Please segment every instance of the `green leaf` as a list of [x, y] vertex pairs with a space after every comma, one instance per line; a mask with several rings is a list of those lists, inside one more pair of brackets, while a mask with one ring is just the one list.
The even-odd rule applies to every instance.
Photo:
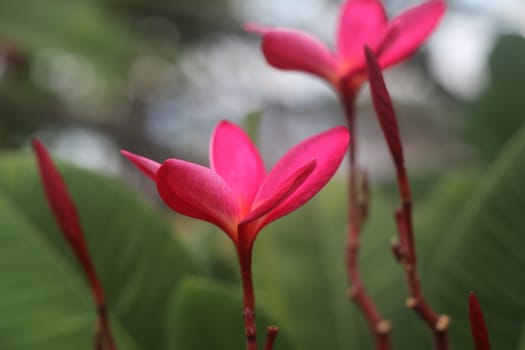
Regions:
[[515, 348], [525, 320], [525, 281], [522, 274], [525, 269], [525, 226], [523, 222], [525, 206], [525, 187], [523, 183], [525, 176], [525, 129], [522, 129], [505, 148], [503, 152], [492, 165], [481, 185], [461, 212], [460, 219], [451, 230], [443, 233], [447, 238], [443, 245], [439, 247], [429, 275], [432, 280], [432, 296], [439, 304], [443, 310], [451, 315], [453, 320], [452, 335], [456, 348], [471, 348], [467, 308], [468, 293], [473, 290], [482, 304], [494, 349], [508, 349]]
[[[520, 335], [518, 345], [516, 348], [516, 350], [525, 350], [525, 328], [523, 328]], [[490, 333], [489, 336], [490, 338]]]
[[[63, 262], [62, 257], [54, 253], [45, 240], [43, 233], [33, 226], [24, 214], [15, 207], [4, 195], [0, 192], [0, 274], [1, 278], [0, 295], [0, 342], [2, 350], [48, 350], [93, 349], [93, 328], [95, 313], [88, 290], [81, 276]], [[119, 343], [123, 349], [138, 349], [115, 319], [112, 323]]]
[[[295, 213], [280, 220], [262, 231], [256, 241], [253, 261], [254, 269], [254, 282], [258, 300], [277, 317], [282, 329], [290, 330], [293, 341], [299, 344], [299, 349], [371, 349], [371, 335], [360, 314], [346, 296], [348, 285], [345, 269], [346, 204], [347, 190], [343, 184], [333, 181], [315, 199]], [[362, 240], [361, 265], [365, 282], [371, 295], [377, 300], [382, 311], [390, 305], [403, 304], [400, 287], [403, 281], [399, 266], [395, 263], [390, 250], [390, 236], [396, 233], [390, 209], [380, 199], [374, 197], [369, 227], [364, 232]], [[387, 318], [394, 316], [385, 312]]]
[[[168, 349], [198, 350], [210, 348], [211, 343], [213, 349], [222, 350], [241, 349], [245, 348], [244, 326], [242, 315], [242, 292], [240, 288], [232, 286], [209, 279], [190, 277], [181, 282], [180, 287], [174, 295], [170, 306], [166, 324], [166, 333], [170, 335]], [[256, 310], [257, 318], [258, 341], [260, 345], [264, 344], [267, 326], [273, 324], [270, 317], [259, 305]], [[281, 330], [278, 335], [274, 346], [274, 350], [289, 350], [294, 349], [287, 338], [286, 331]]]
[[418, 246], [420, 266], [425, 269], [429, 262], [433, 261], [434, 255], [440, 251], [435, 247], [438, 247], [446, 241], [449, 236], [447, 233], [454, 224], [460, 217], [461, 210], [479, 184], [479, 175], [474, 171], [460, 171], [448, 173], [437, 182], [420, 202], [415, 203], [415, 223], [416, 241]]
[[509, 139], [523, 126], [523, 112], [525, 108], [525, 100], [522, 95], [525, 88], [525, 67], [523, 63], [525, 59], [525, 40], [522, 35], [515, 34], [511, 35], [503, 35], [497, 42], [490, 56], [490, 84], [487, 88], [467, 109], [465, 131], [467, 137], [485, 159], [491, 160], [495, 158]]
[[27, 52], [34, 52], [45, 49], [58, 49], [87, 59], [97, 67], [101, 76], [123, 77], [130, 57], [131, 49], [130, 37], [125, 28], [117, 25], [115, 20], [110, 18], [96, 2], [90, 1], [71, 1], [49, 0], [45, 2], [34, 0], [19, 0], [15, 1], [0, 2], [0, 31], [3, 37], [8, 39]]
[[[115, 181], [71, 166], [61, 166], [61, 170], [78, 208], [90, 250], [108, 297], [108, 305], [126, 329], [143, 349], [161, 349], [164, 336], [162, 332], [165, 307], [181, 275], [194, 270], [185, 252], [170, 231], [163, 218], [155, 213], [126, 188]], [[57, 256], [81, 273], [77, 263], [59, 232], [45, 202], [33, 159], [28, 157], [6, 156], [0, 158], [0, 188], [24, 214], [42, 233], [42, 237]]]
[[244, 117], [243, 124], [243, 128], [250, 137], [251, 140], [256, 144], [258, 144], [259, 136], [259, 131], [261, 122], [262, 112], [258, 110], [247, 113]]

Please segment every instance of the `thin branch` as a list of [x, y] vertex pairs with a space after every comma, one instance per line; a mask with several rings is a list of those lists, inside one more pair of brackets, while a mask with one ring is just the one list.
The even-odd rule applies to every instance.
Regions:
[[276, 338], [279, 331], [279, 327], [275, 326], [268, 326], [267, 329], [267, 336], [265, 345], [264, 350], [272, 350]]
[[430, 306], [425, 299], [417, 272], [417, 259], [415, 247], [412, 217], [412, 200], [409, 182], [404, 163], [403, 151], [397, 124], [397, 120], [390, 97], [386, 88], [380, 67], [373, 53], [369, 48], [365, 46], [365, 53], [372, 97], [377, 116], [391, 153], [396, 169], [401, 206], [395, 213], [399, 242], [393, 242], [392, 250], [397, 261], [402, 265], [409, 292], [409, 296], [406, 302], [406, 306], [414, 310], [432, 331], [437, 350], [449, 350], [448, 330], [451, 319], [445, 315], [438, 315]]
[[391, 349], [389, 336], [391, 328], [390, 322], [384, 319], [365, 289], [361, 276], [359, 266], [359, 247], [363, 224], [368, 214], [369, 208], [369, 189], [366, 175], [364, 176], [360, 186], [358, 186], [358, 168], [356, 163], [357, 141], [355, 130], [355, 116], [354, 112], [355, 94], [355, 89], [351, 88], [345, 89], [345, 82], [342, 85], [341, 99], [346, 113], [348, 125], [352, 134], [351, 137], [349, 155], [349, 208], [348, 217], [349, 223], [347, 237], [346, 257], [347, 273], [347, 277], [351, 286], [348, 291], [348, 295], [360, 309], [368, 324], [374, 336], [375, 345], [377, 350], [387, 350]]

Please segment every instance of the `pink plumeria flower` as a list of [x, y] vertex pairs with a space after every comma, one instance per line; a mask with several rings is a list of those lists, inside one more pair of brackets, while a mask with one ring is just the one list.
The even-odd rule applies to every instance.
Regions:
[[267, 61], [273, 66], [280, 69], [301, 71], [317, 75], [332, 84], [336, 89], [349, 88], [356, 90], [366, 78], [365, 59], [363, 53], [363, 46], [367, 45], [371, 48], [377, 57], [382, 68], [387, 68], [405, 59], [415, 52], [418, 48], [432, 32], [445, 12], [446, 5], [444, 0], [430, 0], [409, 9], [389, 21], [386, 15], [385, 10], [380, 0], [347, 0], [342, 6], [337, 33], [336, 49], [334, 53], [313, 36], [294, 29], [270, 28], [256, 24], [248, 24], [244, 27], [251, 32], [262, 35], [262, 48]]
[[[121, 152], [146, 175], [156, 183], [157, 189], [164, 202], [174, 210], [182, 214], [209, 222], [221, 228], [233, 241], [237, 251], [243, 289], [243, 314], [247, 349], [257, 349], [255, 315], [255, 301], [251, 270], [252, 249], [256, 236], [264, 226], [298, 208], [315, 195], [331, 178], [339, 166], [346, 152], [350, 138], [349, 132], [345, 127], [339, 126], [309, 138], [289, 150], [277, 163], [270, 172], [267, 172], [258, 150], [242, 129], [230, 122], [221, 121], [215, 129], [210, 144], [210, 169], [204, 166], [178, 159], [169, 159], [160, 164], [146, 158], [125, 151]], [[278, 328], [270, 327], [267, 346], [272, 344]]]
[[284, 155], [271, 171], [267, 172], [258, 150], [241, 128], [228, 121], [221, 121], [215, 129], [210, 144], [210, 168], [197, 164], [177, 159], [169, 159], [161, 164], [126, 151], [121, 152], [146, 175], [155, 182], [160, 196], [169, 207], [182, 214], [209, 222], [219, 227], [232, 239], [240, 255], [250, 255], [254, 240], [258, 232], [266, 225], [298, 208], [316, 194], [331, 178], [342, 161], [348, 146], [350, 135], [345, 127], [337, 127], [309, 138], [295, 146]]

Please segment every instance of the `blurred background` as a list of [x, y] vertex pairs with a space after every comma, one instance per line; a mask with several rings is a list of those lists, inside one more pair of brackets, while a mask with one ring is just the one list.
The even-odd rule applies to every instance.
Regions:
[[[202, 0], [194, 1], [134, 0], [93, 0], [61, 1], [18, 0], [0, 2], [0, 147], [17, 148], [27, 143], [29, 135], [39, 134], [60, 156], [83, 166], [115, 174], [120, 174], [123, 161], [116, 151], [123, 147], [161, 161], [170, 155], [206, 163], [209, 134], [218, 120], [225, 119], [241, 122], [250, 114], [261, 115], [260, 142], [266, 159], [271, 163], [289, 146], [309, 134], [342, 122], [340, 107], [326, 83], [304, 74], [278, 71], [266, 64], [259, 48], [260, 39], [243, 32], [242, 24], [247, 21], [298, 28], [310, 32], [333, 47], [339, 0]], [[388, 71], [387, 81], [399, 115], [412, 169], [428, 169], [442, 165], [492, 157], [496, 149], [521, 123], [520, 109], [525, 99], [514, 98], [524, 86], [525, 34], [525, 4], [521, 0], [484, 1], [455, 0], [449, 2], [449, 11], [436, 33], [411, 60]], [[359, 137], [362, 143], [360, 157], [373, 176], [387, 175], [391, 170], [369, 103], [368, 89], [363, 88], [359, 105]], [[422, 1], [386, 0], [385, 5], [390, 16]], [[496, 117], [499, 121], [497, 130], [489, 126]]]
[[[209, 136], [218, 120], [226, 119], [252, 126], [267, 166], [273, 163], [292, 145], [310, 135], [343, 122], [342, 112], [335, 95], [324, 82], [304, 74], [274, 70], [266, 63], [260, 49], [260, 39], [241, 30], [246, 21], [300, 29], [312, 33], [333, 47], [340, 0], [0, 0], [0, 150], [5, 151], [0, 159], [0, 348], [9, 350], [90, 348], [92, 320], [88, 294], [72, 258], [46, 209], [32, 160], [11, 151], [28, 148], [30, 136], [39, 135], [57, 158], [120, 179], [109, 183], [106, 178], [65, 167], [65, 177], [77, 200], [92, 252], [105, 284], [121, 339], [131, 339], [123, 349], [205, 349], [212, 343], [219, 349], [242, 348], [241, 326], [227, 327], [240, 321], [236, 259], [231, 243], [212, 226], [179, 216], [168, 216], [145, 205], [117, 182], [121, 179], [155, 198], [154, 186], [119, 155], [121, 148], [158, 160], [175, 157], [207, 164]], [[475, 289], [486, 311], [495, 349], [525, 349], [525, 270], [523, 208], [525, 201], [525, 2], [521, 0], [450, 0], [447, 14], [433, 36], [410, 60], [385, 72], [387, 84], [397, 110], [416, 199], [416, 222], [422, 279], [431, 301], [454, 319], [452, 334], [457, 349], [471, 348], [466, 309], [468, 291]], [[368, 329], [344, 296], [347, 285], [342, 261], [346, 220], [346, 189], [342, 175], [311, 204], [268, 228], [257, 242], [254, 256], [256, 294], [271, 320], [285, 329], [277, 349], [372, 349]], [[374, 194], [372, 215], [363, 241], [362, 264], [366, 282], [384, 313], [395, 322], [394, 343], [403, 349], [430, 349], [428, 331], [403, 305], [406, 292], [400, 270], [390, 255], [389, 239], [395, 232], [391, 213], [397, 204], [394, 171], [365, 86], [357, 103], [359, 160], [371, 175]], [[422, 0], [383, 0], [390, 17]], [[231, 331], [238, 335], [234, 346], [226, 341]], [[36, 241], [33, 230], [42, 230], [44, 239]]]

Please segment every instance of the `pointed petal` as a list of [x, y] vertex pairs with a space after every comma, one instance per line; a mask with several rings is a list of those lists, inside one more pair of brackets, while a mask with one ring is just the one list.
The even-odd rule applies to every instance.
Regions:
[[362, 49], [365, 44], [375, 48], [379, 44], [387, 27], [387, 17], [383, 6], [380, 0], [347, 0], [342, 7], [337, 35], [337, 50], [342, 59], [349, 60], [348, 64], [354, 66], [364, 64]]
[[283, 178], [276, 178], [280, 174], [273, 173], [273, 176], [268, 176], [263, 183], [253, 204], [253, 209], [247, 217], [243, 219], [242, 223], [244, 224], [259, 218], [267, 213], [288, 198], [299, 186], [303, 184], [316, 167], [317, 161], [313, 159], [311, 160], [294, 171], [287, 177]]
[[253, 200], [266, 173], [264, 165], [260, 155], [254, 144], [240, 127], [228, 121], [223, 121], [219, 123], [214, 132], [210, 144], [210, 163], [211, 169], [220, 175], [229, 185], [237, 199], [239, 207], [242, 216], [246, 215], [250, 210]]
[[248, 32], [254, 34], [261, 35], [261, 36], [272, 30], [272, 28], [267, 26], [256, 23], [250, 22], [248, 22], [243, 25], [243, 29]]
[[132, 153], [121, 149], [121, 154], [129, 160], [140, 170], [147, 176], [152, 180], [155, 181], [156, 177], [156, 173], [160, 167], [160, 164], [154, 161], [149, 159]]
[[162, 164], [157, 173], [157, 189], [164, 202], [175, 211], [181, 214], [206, 221], [216, 225], [222, 229], [235, 241], [236, 237], [236, 230], [239, 219], [239, 208], [233, 192], [224, 179], [210, 169], [200, 165], [176, 159], [169, 159]]
[[345, 127], [339, 126], [319, 134], [313, 136], [300, 143], [287, 152], [278, 162], [274, 167], [268, 176], [268, 182], [273, 181], [277, 182], [278, 179], [287, 178], [299, 168], [313, 159], [318, 163], [315, 168], [302, 184], [286, 199], [264, 217], [264, 225], [265, 225], [287, 214], [301, 206], [318, 192], [331, 178], [339, 166], [345, 154], [349, 143], [350, 135], [348, 131]]
[[469, 296], [469, 312], [471, 331], [476, 350], [490, 350], [490, 345], [489, 336], [485, 321], [483, 315], [483, 313], [476, 296], [474, 292], [471, 292]]
[[286, 70], [295, 70], [310, 73], [332, 82], [336, 81], [336, 70], [337, 66], [335, 57], [318, 39], [303, 32], [291, 29], [274, 29], [263, 31], [262, 48], [264, 54], [269, 64], [276, 68]]
[[[401, 14], [390, 22], [388, 31], [396, 31], [395, 38], [383, 48], [379, 58], [379, 62], [383, 68], [393, 65], [405, 59], [414, 53], [430, 35], [436, 27], [446, 11], [446, 4], [444, 0], [429, 0], [421, 5], [411, 8]], [[385, 38], [390, 37], [386, 33]]]
[[72, 200], [64, 182], [60, 174], [54, 164], [44, 145], [35, 137], [32, 141], [32, 146], [37, 158], [40, 176], [46, 195], [50, 207], [60, 228], [71, 245], [76, 252], [85, 250], [85, 245], [82, 230], [76, 208]]
[[380, 125], [384, 134], [397, 170], [404, 168], [403, 150], [397, 123], [397, 119], [395, 114], [390, 96], [386, 88], [382, 73], [378, 63], [374, 55], [369, 47], [365, 48], [370, 87], [373, 103]]

